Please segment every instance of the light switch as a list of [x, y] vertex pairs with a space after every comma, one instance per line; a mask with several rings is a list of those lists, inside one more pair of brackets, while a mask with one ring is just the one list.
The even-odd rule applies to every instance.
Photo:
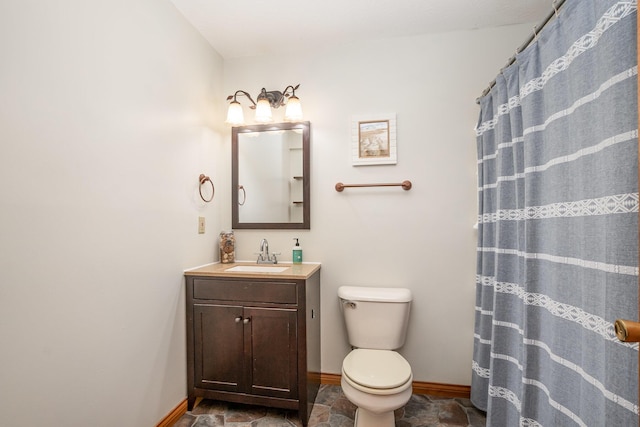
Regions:
[[198, 233], [200, 234], [204, 234], [205, 232], [205, 217], [200, 216], [199, 218], [198, 216]]

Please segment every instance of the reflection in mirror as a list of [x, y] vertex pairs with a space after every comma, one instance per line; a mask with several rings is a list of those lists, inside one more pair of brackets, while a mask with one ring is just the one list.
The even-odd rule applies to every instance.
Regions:
[[309, 188], [309, 167], [310, 163], [309, 144], [310, 124], [308, 122], [233, 127], [232, 132], [232, 228], [263, 229], [310, 229]]

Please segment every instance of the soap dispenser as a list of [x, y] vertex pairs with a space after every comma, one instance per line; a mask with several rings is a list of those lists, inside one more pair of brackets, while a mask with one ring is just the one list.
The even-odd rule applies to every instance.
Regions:
[[292, 252], [292, 259], [294, 264], [301, 264], [302, 262], [302, 247], [300, 246], [298, 238], [294, 238], [293, 240], [297, 241], [296, 242]]

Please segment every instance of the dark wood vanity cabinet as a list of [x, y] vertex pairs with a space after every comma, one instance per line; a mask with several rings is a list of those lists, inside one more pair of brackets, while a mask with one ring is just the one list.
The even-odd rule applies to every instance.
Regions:
[[297, 371], [297, 315], [296, 310], [273, 308], [254, 308], [235, 306], [196, 304], [194, 308], [194, 330], [195, 334], [194, 349], [195, 387], [207, 389], [294, 399], [298, 398]]
[[306, 425], [320, 382], [320, 274], [318, 269], [310, 277], [302, 279], [261, 278], [186, 276], [188, 395], [188, 408], [192, 409], [197, 397], [297, 410], [302, 421]]

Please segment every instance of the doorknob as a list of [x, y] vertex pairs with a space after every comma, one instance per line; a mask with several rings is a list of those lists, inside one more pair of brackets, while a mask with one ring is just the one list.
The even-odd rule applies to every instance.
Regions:
[[615, 333], [619, 340], [625, 342], [640, 342], [640, 323], [630, 320], [621, 319], [617, 319], [614, 324]]

